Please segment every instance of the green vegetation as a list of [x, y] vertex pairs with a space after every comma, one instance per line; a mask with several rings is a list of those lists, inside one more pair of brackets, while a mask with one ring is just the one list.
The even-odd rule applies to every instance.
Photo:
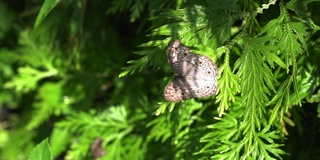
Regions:
[[[93, 1], [81, 0], [13, 0], [15, 1], [0, 1], [0, 160], [48, 159], [89, 160], [98, 158], [107, 160], [124, 159], [191, 159], [232, 159], [320, 159], [320, 32], [319, 1], [315, 0], [181, 0], [97, 0]], [[177, 103], [164, 102], [163, 90], [172, 78], [174, 74], [167, 61], [166, 48], [170, 41], [178, 38], [196, 53], [210, 57], [219, 66], [218, 95], [209, 98], [188, 100]], [[99, 137], [102, 141], [101, 145], [92, 145]]]

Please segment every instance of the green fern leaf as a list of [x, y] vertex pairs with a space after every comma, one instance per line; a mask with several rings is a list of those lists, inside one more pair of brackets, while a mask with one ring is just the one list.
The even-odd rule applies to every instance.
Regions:
[[49, 119], [49, 117], [53, 115], [54, 113], [57, 116], [61, 115], [61, 113], [65, 112], [68, 110], [67, 105], [63, 102], [63, 98], [61, 97], [62, 93], [62, 86], [59, 82], [58, 84], [54, 83], [46, 82], [48, 83], [43, 84], [39, 90], [39, 92], [37, 96], [37, 101], [34, 105], [34, 109], [32, 112], [31, 118], [29, 123], [28, 123], [26, 127], [29, 131], [30, 130], [34, 129]]
[[56, 70], [45, 71], [43, 72], [31, 67], [22, 67], [18, 69], [18, 75], [11, 80], [13, 81], [10, 81], [5, 84], [5, 88], [13, 88], [18, 92], [27, 92], [36, 88], [39, 81], [44, 78], [54, 76], [58, 73], [57, 72]]
[[235, 101], [235, 96], [239, 91], [240, 93], [239, 77], [236, 75], [232, 73], [229, 62], [230, 52], [228, 49], [225, 49], [225, 57], [224, 64], [218, 68], [220, 69], [219, 73], [222, 73], [218, 82], [218, 93], [216, 98], [216, 102], [220, 102], [219, 104], [218, 111], [220, 118], [224, 112], [224, 110], [226, 110], [229, 108], [230, 104], [231, 103]]

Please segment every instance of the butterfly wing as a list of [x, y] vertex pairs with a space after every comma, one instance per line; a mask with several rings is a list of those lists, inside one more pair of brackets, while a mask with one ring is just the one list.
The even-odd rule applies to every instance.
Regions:
[[217, 87], [218, 70], [216, 64], [209, 58], [205, 56], [196, 54], [190, 52], [188, 47], [182, 44], [179, 40], [175, 40], [168, 45], [167, 53], [168, 59], [171, 67], [177, 75], [173, 81], [167, 85], [165, 89], [164, 94], [166, 100], [172, 102], [194, 98], [199, 98], [208, 97], [216, 93]]
[[165, 88], [164, 93], [164, 97], [167, 101], [172, 102], [177, 102], [183, 100], [185, 100], [193, 98], [193, 94], [191, 91], [190, 87], [187, 82], [184, 78], [185, 77], [177, 76], [176, 76], [173, 81], [168, 84]]
[[191, 65], [190, 61], [193, 55], [194, 54], [190, 53], [189, 48], [181, 43], [180, 40], [175, 40], [169, 44], [167, 51], [167, 55], [170, 65], [173, 70], [178, 76], [182, 76], [192, 68], [192, 63]]
[[189, 86], [190, 86], [191, 91], [189, 92], [193, 93], [193, 97], [200, 98], [208, 97], [216, 93], [217, 87], [218, 70], [216, 64], [209, 58], [205, 56], [194, 54], [191, 61], [192, 67], [189, 72], [185, 73], [184, 76], [188, 85]]

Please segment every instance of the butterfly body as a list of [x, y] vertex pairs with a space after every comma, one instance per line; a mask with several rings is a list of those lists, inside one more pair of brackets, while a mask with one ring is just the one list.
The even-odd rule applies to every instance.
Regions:
[[167, 101], [172, 102], [176, 102], [193, 98], [202, 98], [211, 96], [216, 93], [217, 88], [217, 84], [218, 70], [216, 64], [209, 58], [205, 56], [193, 53], [191, 53], [189, 48], [181, 43], [178, 39], [169, 44], [167, 52], [168, 59], [171, 67], [177, 75], [173, 78], [175, 79], [167, 85], [164, 91], [164, 96]]

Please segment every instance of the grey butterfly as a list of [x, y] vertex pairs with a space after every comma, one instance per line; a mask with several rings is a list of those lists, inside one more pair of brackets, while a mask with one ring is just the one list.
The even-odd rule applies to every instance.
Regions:
[[168, 84], [165, 88], [164, 93], [164, 97], [167, 101], [172, 102], [176, 102], [193, 98], [202, 98], [211, 96], [216, 93], [217, 87], [218, 70], [216, 64], [209, 58], [205, 56], [197, 54], [191, 53], [188, 47], [181, 43], [180, 40], [175, 40], [169, 44], [167, 51], [167, 56], [171, 67], [176, 74], [173, 81]]

